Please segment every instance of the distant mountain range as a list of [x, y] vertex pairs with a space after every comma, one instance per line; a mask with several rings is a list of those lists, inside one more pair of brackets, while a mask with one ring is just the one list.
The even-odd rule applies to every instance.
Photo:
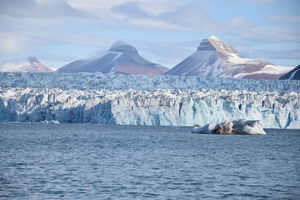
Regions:
[[62, 67], [54, 72], [61, 73], [66, 73], [89, 72], [93, 72], [91, 73], [98, 72], [107, 73], [136, 74], [155, 75], [159, 75], [164, 73], [169, 70], [169, 69], [162, 66], [158, 64], [150, 62], [139, 55], [136, 48], [124, 42], [120, 41], [111, 46], [111, 47], [105, 54], [97, 58], [93, 59], [81, 60], [75, 61]]
[[[241, 57], [235, 49], [227, 43], [214, 36], [212, 36], [206, 39], [203, 39], [197, 49], [198, 50], [171, 69], [164, 67], [159, 64], [151, 62], [140, 56], [136, 48], [122, 41], [119, 41], [112, 45], [110, 49], [104, 54], [96, 58], [78, 60], [70, 63], [56, 70], [55, 73], [69, 73], [88, 72], [93, 73], [98, 72], [107, 73], [124, 74], [165, 75], [191, 76], [210, 77], [223, 77], [234, 78], [257, 79], [284, 79], [299, 80], [300, 74], [299, 65], [298, 68], [277, 66], [267, 61], [254, 60]], [[8, 64], [0, 69], [1, 71], [22, 72], [52, 72], [54, 71], [34, 57], [29, 57], [25, 63], [14, 65], [12, 64]]]
[[49, 67], [44, 64], [45, 63], [40, 62], [37, 58], [33, 57], [29, 57], [26, 61], [21, 62], [17, 64], [7, 62], [4, 68], [3, 66], [0, 70], [4, 72], [6, 71], [9, 72], [38, 72], [49, 73], [54, 71]]
[[300, 65], [298, 65], [298, 66], [288, 73], [278, 79], [282, 80], [300, 80]]
[[190, 76], [213, 77], [245, 78], [248, 79], [277, 79], [288, 72], [294, 68], [292, 67], [283, 67], [277, 66], [269, 62], [265, 61], [253, 60], [244, 58], [240, 56], [238, 52], [231, 46], [227, 43], [221, 40], [214, 36], [212, 36], [207, 39], [202, 40], [196, 52], [191, 55], [170, 70], [165, 73], [165, 75], [179, 75]]

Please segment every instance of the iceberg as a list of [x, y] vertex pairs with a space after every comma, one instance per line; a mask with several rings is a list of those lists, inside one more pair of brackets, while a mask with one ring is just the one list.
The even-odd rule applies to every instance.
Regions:
[[192, 128], [192, 133], [208, 134], [212, 134], [214, 132], [212, 132], [216, 127], [217, 124], [213, 123], [209, 123], [211, 124], [207, 124], [202, 127], [198, 125], [195, 125], [193, 129]]
[[51, 124], [58, 124], [61, 123], [57, 120], [53, 120], [49, 121], [47, 120], [43, 120], [45, 121], [41, 121], [40, 123]]
[[202, 127], [198, 126], [194, 126], [193, 130], [192, 128], [192, 133], [211, 134], [235, 135], [266, 135], [265, 131], [263, 129], [263, 122], [260, 120], [252, 120], [238, 119], [240, 120], [230, 121], [226, 121], [222, 123], [217, 124], [213, 123], [207, 124], [206, 125]]

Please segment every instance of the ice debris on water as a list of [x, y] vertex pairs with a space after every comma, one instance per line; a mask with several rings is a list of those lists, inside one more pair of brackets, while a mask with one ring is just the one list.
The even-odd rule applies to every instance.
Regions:
[[265, 131], [263, 129], [263, 122], [260, 120], [250, 120], [238, 119], [240, 120], [230, 121], [226, 121], [222, 123], [217, 124], [213, 123], [208, 124], [202, 127], [198, 126], [194, 126], [193, 130], [192, 128], [192, 133], [211, 134], [220, 134], [229, 135], [233, 134], [248, 135], [266, 135]]
[[113, 74], [91, 73], [65, 74], [55, 73], [48, 74], [42, 73], [10, 73], [0, 72], [0, 122], [36, 122], [56, 120], [62, 123], [82, 123], [148, 125], [189, 126], [196, 124], [203, 126], [210, 123], [218, 123], [240, 119], [263, 121], [265, 128], [300, 128], [300, 81], [262, 80], [213, 78], [175, 76], [117, 75]]
[[57, 120], [53, 120], [47, 121], [49, 120], [43, 120], [45, 121], [41, 121], [40, 123], [51, 124], [58, 124], [61, 123]]

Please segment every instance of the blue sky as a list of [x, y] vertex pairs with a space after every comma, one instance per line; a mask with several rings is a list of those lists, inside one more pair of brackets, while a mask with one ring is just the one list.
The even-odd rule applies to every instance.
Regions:
[[234, 47], [243, 57], [260, 60], [265, 60], [277, 65], [294, 67], [300, 65], [300, 0], [139, 0], [135, 1], [117, 0], [0, 0], [0, 65], [7, 62], [16, 63], [29, 56], [35, 56], [51, 68], [59, 68], [75, 60], [98, 56], [107, 51], [114, 42], [122, 40], [134, 46], [144, 58], [170, 68], [173, 67], [195, 51], [201, 40], [214, 35]]

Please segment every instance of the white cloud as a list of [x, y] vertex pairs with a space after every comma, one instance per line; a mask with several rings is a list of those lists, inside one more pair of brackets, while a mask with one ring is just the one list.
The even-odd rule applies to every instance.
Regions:
[[112, 7], [119, 6], [130, 3], [135, 3], [138, 7], [140, 9], [146, 13], [149, 14], [156, 16], [162, 13], [170, 11], [175, 10], [178, 6], [186, 4], [192, 1], [193, 0], [132, 0], [134, 1], [128, 0], [87, 0], [84, 1], [80, 0], [68, 0], [68, 3], [73, 7], [79, 10], [83, 10], [86, 12], [99, 17], [103, 20], [110, 20], [119, 19], [119, 16], [115, 13], [110, 10]]
[[[44, 19], [31, 19], [27, 18], [23, 19], [19, 19], [12, 17], [5, 16], [0, 18], [0, 22], [3, 30], [10, 30], [8, 31], [0, 31], [0, 53], [5, 55], [9, 55], [17, 53], [29, 53], [33, 54], [40, 53], [46, 53], [41, 51], [37, 46], [50, 46], [62, 43], [82, 45], [100, 47], [108, 47], [119, 38], [107, 36], [102, 35], [98, 36], [80, 33], [72, 32], [66, 29], [65, 27], [72, 22], [65, 19], [46, 19], [46, 23]], [[73, 22], [77, 25], [78, 25], [78, 22]]]
[[244, 0], [252, 3], [263, 4], [267, 4], [275, 2], [275, 0]]
[[245, 39], [254, 41], [259, 42], [300, 42], [300, 37], [297, 36], [300, 35], [300, 30], [281, 27], [260, 27], [250, 22], [244, 18], [242, 17], [237, 17], [232, 19], [231, 19], [224, 23], [219, 27], [217, 28], [218, 32], [221, 32], [243, 37]]
[[[120, 14], [124, 17], [118, 21], [130, 28], [134, 28], [134, 30], [145, 31], [178, 31], [195, 32], [197, 31], [210, 33], [215, 32], [221, 32], [243, 37], [247, 39], [269, 42], [288, 41], [295, 41], [299, 43], [300, 39], [298, 36], [300, 32], [299, 30], [280, 27], [260, 27], [257, 25], [252, 23], [245, 18], [240, 16], [239, 17], [235, 17], [225, 22], [215, 19], [211, 13], [211, 8], [208, 7], [200, 3], [192, 3], [178, 6], [176, 10], [168, 12], [165, 12], [157, 16], [152, 15], [142, 10], [136, 2], [130, 2], [112, 8], [112, 12], [116, 14]], [[298, 20], [298, 18], [293, 18], [294, 20]], [[262, 1], [266, 3], [268, 1]]]
[[85, 18], [90, 17], [85, 13], [70, 6], [66, 1], [62, 0], [37, 0], [39, 1], [33, 0], [1, 0], [0, 9], [0, 15], [5, 15], [20, 18], [53, 18], [62, 17], [81, 18]]
[[49, 60], [54, 61], [64, 61], [69, 62], [71, 60], [75, 60], [82, 59], [81, 57], [73, 56], [67, 56], [58, 54], [54, 54], [50, 53], [48, 54], [44, 53], [42, 54], [38, 54], [38, 57], [41, 59]]
[[213, 17], [207, 9], [207, 6], [204, 5], [199, 3], [193, 3], [181, 6], [176, 10], [171, 12], [167, 12], [160, 15], [158, 18], [159, 19], [163, 21], [168, 23], [186, 27], [190, 28], [191, 30], [198, 31], [200, 30], [206, 32], [210, 32], [215, 30], [217, 26], [219, 26], [220, 22]]
[[187, 27], [174, 24], [166, 23], [161, 21], [149, 19], [143, 19], [145, 20], [139, 19], [133, 19], [135, 20], [131, 20], [124, 22], [128, 25], [140, 30], [142, 29], [142, 31], [151, 31], [155, 30], [166, 31], [192, 31], [192, 28]]
[[27, 59], [25, 58], [19, 58], [17, 59], [13, 59], [0, 62], [0, 71], [10, 72], [19, 71], [19, 69], [20, 69], [28, 63]]
[[235, 3], [248, 3], [263, 4], [269, 4], [275, 2], [275, 0], [227, 0], [228, 2]]
[[[143, 41], [131, 40], [133, 41], [129, 41], [129, 43], [136, 47], [139, 52], [139, 54], [148, 60], [158, 63], [166, 67], [171, 68], [196, 51], [199, 41], [177, 42], [171, 42], [161, 41], [151, 42]], [[195, 48], [192, 49], [186, 48], [191, 46]]]
[[271, 58], [280, 59], [292, 59], [299, 60], [300, 58], [300, 49], [292, 50], [283, 50], [265, 49], [253, 49], [255, 50], [250, 50], [241, 52], [242, 55], [249, 58], [264, 58], [273, 59]]
[[119, 5], [111, 7], [111, 9], [112, 11], [117, 13], [122, 14], [127, 17], [130, 18], [138, 19], [145, 18], [149, 18], [153, 17], [144, 11], [142, 11], [136, 3], [137, 2], [126, 2], [126, 3]]
[[175, 11], [180, 6], [184, 5], [188, 3], [188, 1], [164, 1], [149, 1], [147, 2], [137, 2], [137, 4], [141, 10], [142, 10], [152, 15], [157, 16], [161, 15], [162, 13]]
[[299, 28], [300, 26], [300, 16], [285, 16], [275, 15], [271, 15], [267, 17], [267, 19], [273, 22], [280, 24], [298, 24]]
[[199, 31], [210, 32], [215, 30], [219, 26], [221, 22], [217, 20], [209, 13], [208, 6], [198, 3], [194, 3], [177, 6], [175, 10], [170, 11], [166, 11], [158, 15], [148, 14], [151, 13], [143, 10], [138, 6], [137, 2], [128, 2], [126, 3], [112, 7], [111, 10], [115, 15], [122, 15], [123, 19], [119, 17], [120, 22], [129, 25], [135, 25], [134, 27], [142, 31], [146, 29], [148, 31], [163, 31], [167, 30], [172, 31], [176, 30], [179, 31]]
[[6, 32], [1, 31], [0, 34], [0, 54], [9, 55], [9, 54], [20, 53], [27, 53], [33, 50], [33, 49], [30, 44], [30, 39], [25, 36], [20, 35]]

